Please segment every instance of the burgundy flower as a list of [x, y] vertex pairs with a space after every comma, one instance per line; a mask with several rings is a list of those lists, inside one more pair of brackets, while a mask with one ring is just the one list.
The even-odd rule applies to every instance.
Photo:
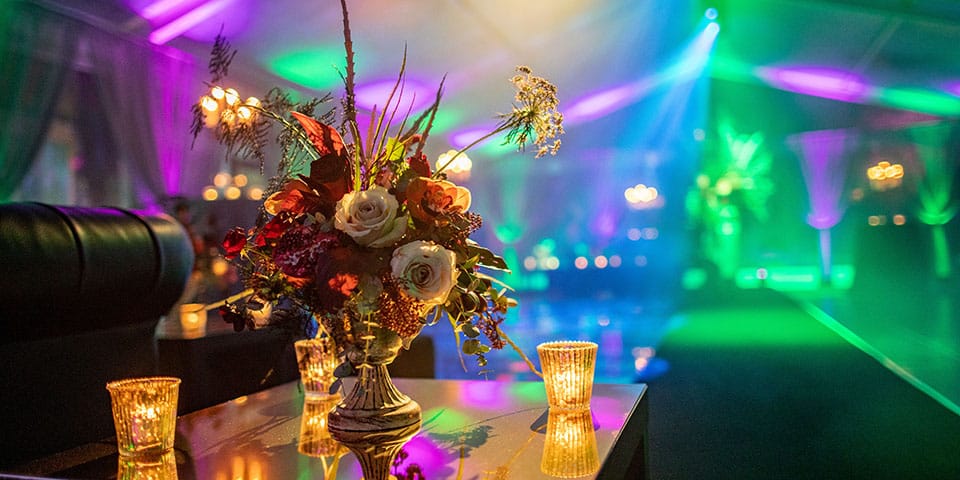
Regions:
[[312, 277], [325, 261], [325, 253], [339, 244], [339, 237], [334, 233], [321, 231], [319, 224], [310, 225], [299, 225], [288, 230], [278, 241], [274, 250], [274, 261], [284, 274], [293, 277]]
[[238, 256], [246, 244], [247, 239], [245, 230], [240, 227], [236, 227], [227, 233], [222, 243], [222, 247], [224, 251], [224, 257], [228, 260], [232, 260]]
[[255, 244], [260, 247], [268, 245], [275, 245], [291, 225], [289, 220], [289, 216], [285, 214], [281, 214], [276, 216], [266, 223], [255, 239]]
[[219, 308], [218, 311], [222, 319], [233, 326], [234, 331], [238, 332], [242, 331], [247, 324], [247, 318], [242, 314], [237, 311], [237, 309], [225, 305]]
[[431, 177], [432, 174], [429, 162], [424, 154], [422, 153], [418, 156], [412, 156], [407, 159], [408, 163], [411, 169], [421, 177]]
[[319, 210], [327, 216], [331, 215], [337, 201], [351, 189], [351, 166], [350, 159], [341, 137], [335, 128], [324, 124], [308, 116], [295, 112], [290, 112], [301, 125], [313, 144], [320, 158], [311, 162], [309, 177], [300, 177], [304, 183], [317, 192], [319, 203]]

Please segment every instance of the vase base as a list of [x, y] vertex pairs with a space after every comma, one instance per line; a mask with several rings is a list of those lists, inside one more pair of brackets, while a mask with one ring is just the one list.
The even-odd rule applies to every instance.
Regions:
[[407, 399], [405, 403], [374, 409], [350, 409], [339, 406], [328, 414], [328, 427], [331, 433], [335, 431], [346, 432], [373, 432], [397, 429], [421, 423], [421, 408], [417, 402]]

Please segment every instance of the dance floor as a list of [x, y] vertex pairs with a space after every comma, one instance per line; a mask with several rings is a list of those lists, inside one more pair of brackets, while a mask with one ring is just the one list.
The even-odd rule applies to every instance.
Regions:
[[[891, 296], [876, 296], [853, 290], [824, 289], [783, 293], [795, 301], [797, 309], [805, 312], [891, 371], [947, 408], [960, 415], [960, 298], [943, 285], [935, 284], [921, 291], [910, 291], [904, 284]], [[665, 374], [670, 364], [655, 354], [664, 336], [683, 322], [685, 302], [676, 300], [633, 299], [614, 296], [591, 298], [554, 299], [539, 296], [521, 297], [520, 310], [505, 322], [504, 328], [530, 358], [536, 362], [536, 344], [544, 341], [562, 339], [589, 340], [599, 343], [597, 382], [621, 383], [647, 380]], [[442, 378], [472, 379], [481, 376], [529, 380], [535, 378], [520, 357], [507, 346], [504, 351], [487, 354], [489, 363], [485, 369], [478, 368], [471, 358], [464, 358], [466, 369], [458, 360], [457, 348], [448, 325], [439, 324], [425, 329], [423, 334], [434, 338], [437, 350], [437, 377]], [[709, 300], [696, 292], [688, 293], [701, 308]], [[722, 335], [733, 343], [736, 332]], [[763, 315], [762, 306], [758, 306], [754, 312]]]
[[[647, 382], [650, 386], [651, 475], [659, 478], [960, 478], [960, 325], [957, 296], [945, 282], [918, 281], [899, 284], [903, 277], [874, 276], [851, 287], [780, 292], [765, 288], [687, 291], [670, 300], [616, 296], [561, 300], [520, 294], [521, 308], [504, 326], [536, 363], [536, 344], [547, 339], [590, 339], [600, 344], [597, 382]], [[468, 364], [468, 372], [461, 367], [448, 328], [438, 325], [424, 331], [437, 341], [437, 376], [444, 378], [477, 378], [477, 366]], [[489, 378], [533, 379], [519, 355], [508, 351], [490, 353]]]

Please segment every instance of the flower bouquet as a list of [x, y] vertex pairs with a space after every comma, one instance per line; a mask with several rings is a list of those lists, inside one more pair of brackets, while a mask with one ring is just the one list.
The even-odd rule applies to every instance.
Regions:
[[[504, 260], [469, 237], [483, 225], [481, 216], [471, 211], [471, 191], [446, 179], [446, 168], [473, 145], [499, 134], [522, 149], [528, 144], [537, 145], [537, 156], [556, 152], [563, 129], [554, 86], [522, 66], [511, 79], [517, 93], [510, 113], [500, 114], [498, 127], [472, 145], [447, 155], [432, 169], [424, 151], [442, 95], [442, 80], [431, 106], [415, 114], [403, 97], [405, 54], [395, 85], [380, 109], [373, 108], [368, 125], [358, 123], [354, 89], [354, 60], [346, 3], [341, 1], [346, 58], [342, 107], [318, 113], [330, 100], [330, 96], [297, 103], [275, 88], [264, 99], [241, 102], [235, 90], [226, 101], [235, 108], [226, 109], [212, 122], [202, 104], [195, 107], [194, 134], [213, 123], [216, 138], [233, 154], [259, 159], [262, 167], [269, 134], [275, 126], [280, 130], [276, 138], [282, 153], [277, 174], [270, 181], [256, 227], [231, 229], [223, 243], [225, 257], [236, 264], [247, 290], [223, 303], [220, 313], [239, 330], [251, 325], [253, 313], [282, 304], [316, 318], [318, 334], [332, 336], [345, 360], [337, 376], [376, 368], [387, 363], [425, 327], [447, 319], [463, 355], [474, 356], [480, 368], [486, 364], [485, 353], [509, 344], [534, 368], [501, 328], [506, 312], [517, 303], [507, 295], [508, 288], [484, 270], [507, 270]], [[223, 38], [216, 39], [210, 63], [213, 87], [221, 81], [235, 52]]]

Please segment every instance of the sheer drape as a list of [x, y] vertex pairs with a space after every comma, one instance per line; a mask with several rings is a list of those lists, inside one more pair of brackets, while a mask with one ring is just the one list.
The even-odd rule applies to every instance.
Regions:
[[23, 2], [14, 2], [5, 4], [0, 13], [0, 101], [0, 185], [0, 201], [8, 201], [29, 170], [41, 146], [55, 112], [60, 93], [74, 57], [77, 29], [69, 22], [52, 19], [43, 12]]
[[190, 94], [195, 78], [193, 64], [173, 51], [156, 49], [132, 43], [120, 42], [110, 35], [95, 35], [90, 37], [90, 58], [93, 70], [98, 80], [99, 96], [109, 105], [110, 113], [107, 117], [110, 129], [123, 161], [129, 166], [128, 172], [139, 207], [148, 209], [159, 206], [168, 198], [181, 194], [181, 177], [190, 140], [189, 133], [191, 102], [195, 100]]
[[[92, 205], [120, 205], [124, 203], [123, 191], [118, 188], [116, 179], [123, 178], [117, 153], [116, 143], [108, 127], [110, 107], [109, 100], [102, 97], [96, 76], [86, 72], [79, 72], [76, 76], [76, 101], [79, 108], [75, 108], [75, 129], [79, 142], [83, 166], [77, 170], [77, 180], [85, 194], [86, 202]], [[105, 179], [115, 179], [106, 182]]]
[[98, 191], [91, 191], [91, 202], [147, 209], [159, 208], [166, 199], [184, 194], [183, 171], [191, 140], [188, 132], [192, 105], [198, 83], [193, 61], [188, 55], [168, 47], [159, 47], [111, 30], [108, 26], [76, 20], [27, 2], [0, 4], [0, 105], [0, 201], [9, 200], [30, 170], [52, 121], [65, 80], [76, 82], [77, 101], [72, 120], [82, 145], [83, 171], [77, 171], [78, 180], [99, 179]]

